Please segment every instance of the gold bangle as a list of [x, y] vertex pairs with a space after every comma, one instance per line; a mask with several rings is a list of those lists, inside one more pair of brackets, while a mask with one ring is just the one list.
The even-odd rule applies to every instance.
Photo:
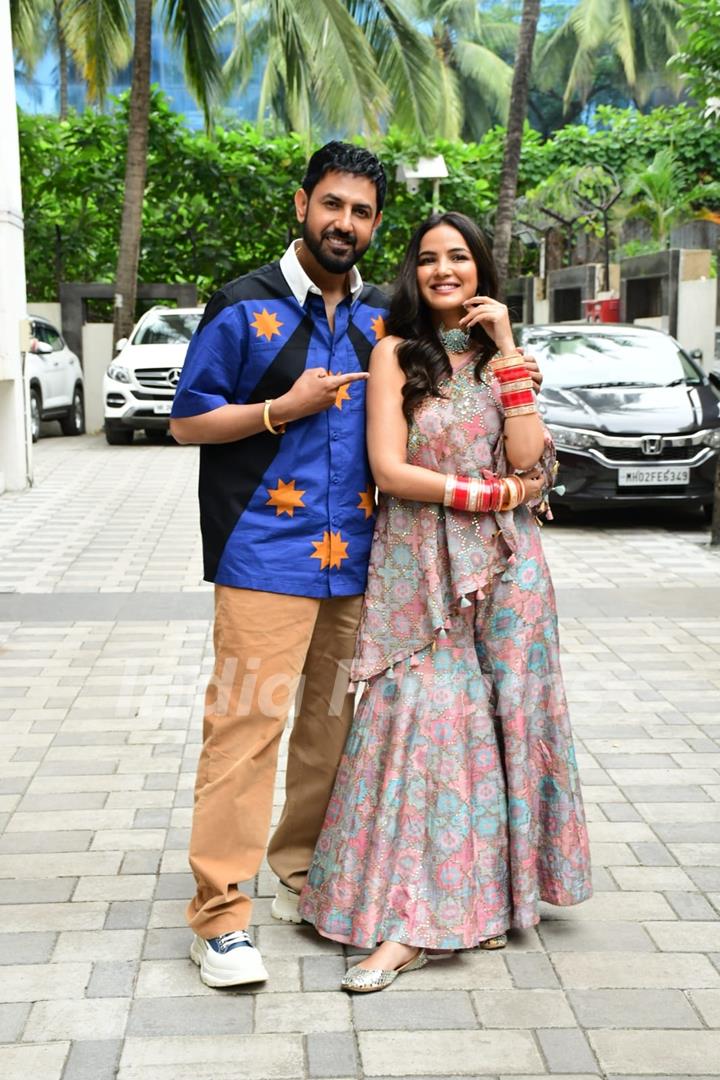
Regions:
[[263, 413], [263, 422], [265, 427], [268, 432], [274, 435], [280, 435], [284, 433], [286, 426], [284, 423], [274, 427], [270, 419], [270, 408], [273, 403], [274, 399], [266, 399], [265, 401]]
[[456, 477], [453, 473], [446, 476], [443, 503], [446, 506], [451, 506], [455, 492], [456, 482]]
[[499, 355], [494, 356], [492, 362], [495, 363], [502, 361], [519, 357], [524, 360], [525, 359], [524, 354], [519, 352], [520, 351], [516, 351], [509, 354]]
[[505, 419], [513, 417], [537, 413], [538, 409], [536, 404], [510, 407], [505, 410]]

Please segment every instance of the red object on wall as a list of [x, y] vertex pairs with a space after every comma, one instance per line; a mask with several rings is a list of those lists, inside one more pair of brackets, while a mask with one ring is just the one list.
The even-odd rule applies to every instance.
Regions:
[[585, 317], [588, 322], [601, 323], [616, 323], [620, 321], [620, 298], [610, 298], [608, 299], [598, 299], [586, 300], [582, 302], [585, 310]]

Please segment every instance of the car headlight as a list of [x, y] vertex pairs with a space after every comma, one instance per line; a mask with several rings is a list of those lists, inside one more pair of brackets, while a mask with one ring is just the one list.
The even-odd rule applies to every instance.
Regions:
[[547, 424], [548, 430], [552, 436], [556, 446], [577, 449], [585, 449], [596, 445], [596, 441], [592, 434], [581, 430], [554, 424]]
[[132, 380], [131, 374], [128, 368], [116, 362], [110, 364], [107, 370], [107, 375], [112, 379], [124, 383], [130, 383]]
[[720, 428], [705, 430], [702, 434], [702, 441], [704, 445], [713, 449], [720, 449]]

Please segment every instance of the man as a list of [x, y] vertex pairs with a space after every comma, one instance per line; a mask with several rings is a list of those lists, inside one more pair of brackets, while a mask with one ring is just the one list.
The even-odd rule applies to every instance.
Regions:
[[380, 223], [387, 182], [382, 166], [368, 150], [332, 141], [313, 155], [294, 202], [303, 237], [291, 245], [280, 260], [230, 283], [212, 297], [188, 352], [173, 406], [171, 432], [179, 443], [201, 443], [199, 493], [206, 579], [215, 582], [215, 669], [207, 692], [203, 745], [197, 775], [190, 857], [198, 891], [188, 907], [188, 920], [195, 933], [191, 954], [206, 985], [218, 987], [266, 980], [262, 958], [247, 934], [252, 902], [237, 885], [254, 877], [260, 866], [269, 833], [278, 746], [295, 693], [301, 687], [289, 749], [285, 806], [267, 855], [280, 883], [271, 914], [298, 923], [297, 904], [325, 813], [352, 714], [352, 697], [347, 693], [349, 661], [353, 654], [373, 527], [373, 491], [365, 450], [364, 383], [370, 352], [383, 333], [384, 296], [363, 284], [355, 266]]

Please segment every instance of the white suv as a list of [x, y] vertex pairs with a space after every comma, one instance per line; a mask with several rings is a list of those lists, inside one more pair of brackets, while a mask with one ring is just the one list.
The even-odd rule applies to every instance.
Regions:
[[81, 435], [85, 430], [84, 389], [83, 372], [78, 358], [66, 345], [61, 335], [51, 323], [39, 316], [30, 316], [30, 346], [26, 358], [26, 369], [29, 386], [29, 398], [32, 441], [36, 442], [39, 436], [41, 421], [59, 420], [64, 435]]
[[150, 441], [162, 441], [169, 427], [169, 419], [173, 398], [190, 340], [202, 317], [203, 308], [174, 308], [154, 307], [139, 320], [129, 339], [121, 339], [117, 344], [117, 355], [108, 368], [103, 381], [105, 439], [112, 445], [130, 445], [135, 430], [143, 430]]

